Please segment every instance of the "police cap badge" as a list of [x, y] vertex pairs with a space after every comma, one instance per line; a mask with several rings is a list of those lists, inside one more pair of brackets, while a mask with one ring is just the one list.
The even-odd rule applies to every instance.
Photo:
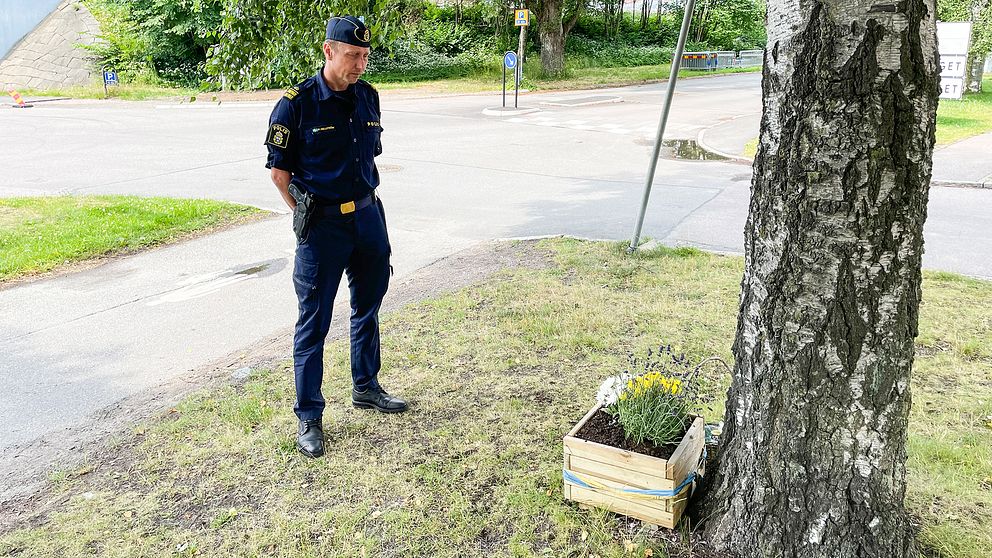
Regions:
[[371, 33], [362, 21], [353, 16], [333, 16], [328, 21], [325, 36], [326, 40], [331, 40], [368, 48], [370, 45]]

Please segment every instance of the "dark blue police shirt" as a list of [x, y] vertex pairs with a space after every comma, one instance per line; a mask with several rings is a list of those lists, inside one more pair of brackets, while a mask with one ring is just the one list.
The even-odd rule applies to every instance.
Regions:
[[361, 80], [341, 92], [332, 91], [319, 73], [285, 92], [273, 110], [265, 143], [268, 149], [267, 168], [277, 168], [292, 173], [292, 182], [314, 194], [320, 201], [330, 204], [347, 202], [363, 198], [379, 185], [379, 175], [373, 158], [382, 153], [379, 95], [372, 86]]

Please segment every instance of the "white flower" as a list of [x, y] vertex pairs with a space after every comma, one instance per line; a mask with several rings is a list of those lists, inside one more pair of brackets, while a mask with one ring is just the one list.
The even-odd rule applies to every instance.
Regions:
[[611, 405], [616, 402], [627, 383], [631, 377], [627, 372], [622, 374], [608, 377], [601, 385], [598, 390], [596, 395], [596, 399], [599, 404], [605, 407]]

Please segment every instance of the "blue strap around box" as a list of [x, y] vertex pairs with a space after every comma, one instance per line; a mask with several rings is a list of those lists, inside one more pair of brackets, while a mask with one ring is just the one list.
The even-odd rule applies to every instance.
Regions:
[[[683, 489], [697, 479], [697, 473], [694, 471], [689, 473], [685, 479], [677, 486], [672, 490], [654, 490], [631, 488], [630, 487], [618, 488], [610, 487], [597, 482], [584, 480], [579, 476], [573, 472], [563, 469], [563, 479], [565, 483], [572, 484], [584, 488], [596, 491], [618, 493], [635, 497], [650, 499], [668, 499], [673, 498], [679, 494]], [[700, 463], [706, 461], [708, 451], [704, 447], [700, 457]]]
[[588, 481], [584, 480], [573, 472], [563, 469], [563, 476], [564, 482], [592, 490], [603, 491], [609, 491], [634, 496], [649, 498], [665, 499], [672, 498], [678, 495], [683, 489], [694, 481], [696, 477], [696, 473], [692, 472], [673, 490], [654, 490], [630, 488], [616, 488], [603, 485], [594, 481]]

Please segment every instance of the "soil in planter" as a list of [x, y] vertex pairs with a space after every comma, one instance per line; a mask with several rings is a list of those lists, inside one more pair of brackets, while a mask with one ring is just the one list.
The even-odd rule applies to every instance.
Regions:
[[589, 419], [576, 434], [576, 437], [582, 439], [606, 445], [629, 451], [664, 459], [669, 459], [677, 447], [677, 443], [661, 446], [657, 446], [648, 442], [636, 444], [625, 438], [621, 425], [611, 416], [601, 409]]

